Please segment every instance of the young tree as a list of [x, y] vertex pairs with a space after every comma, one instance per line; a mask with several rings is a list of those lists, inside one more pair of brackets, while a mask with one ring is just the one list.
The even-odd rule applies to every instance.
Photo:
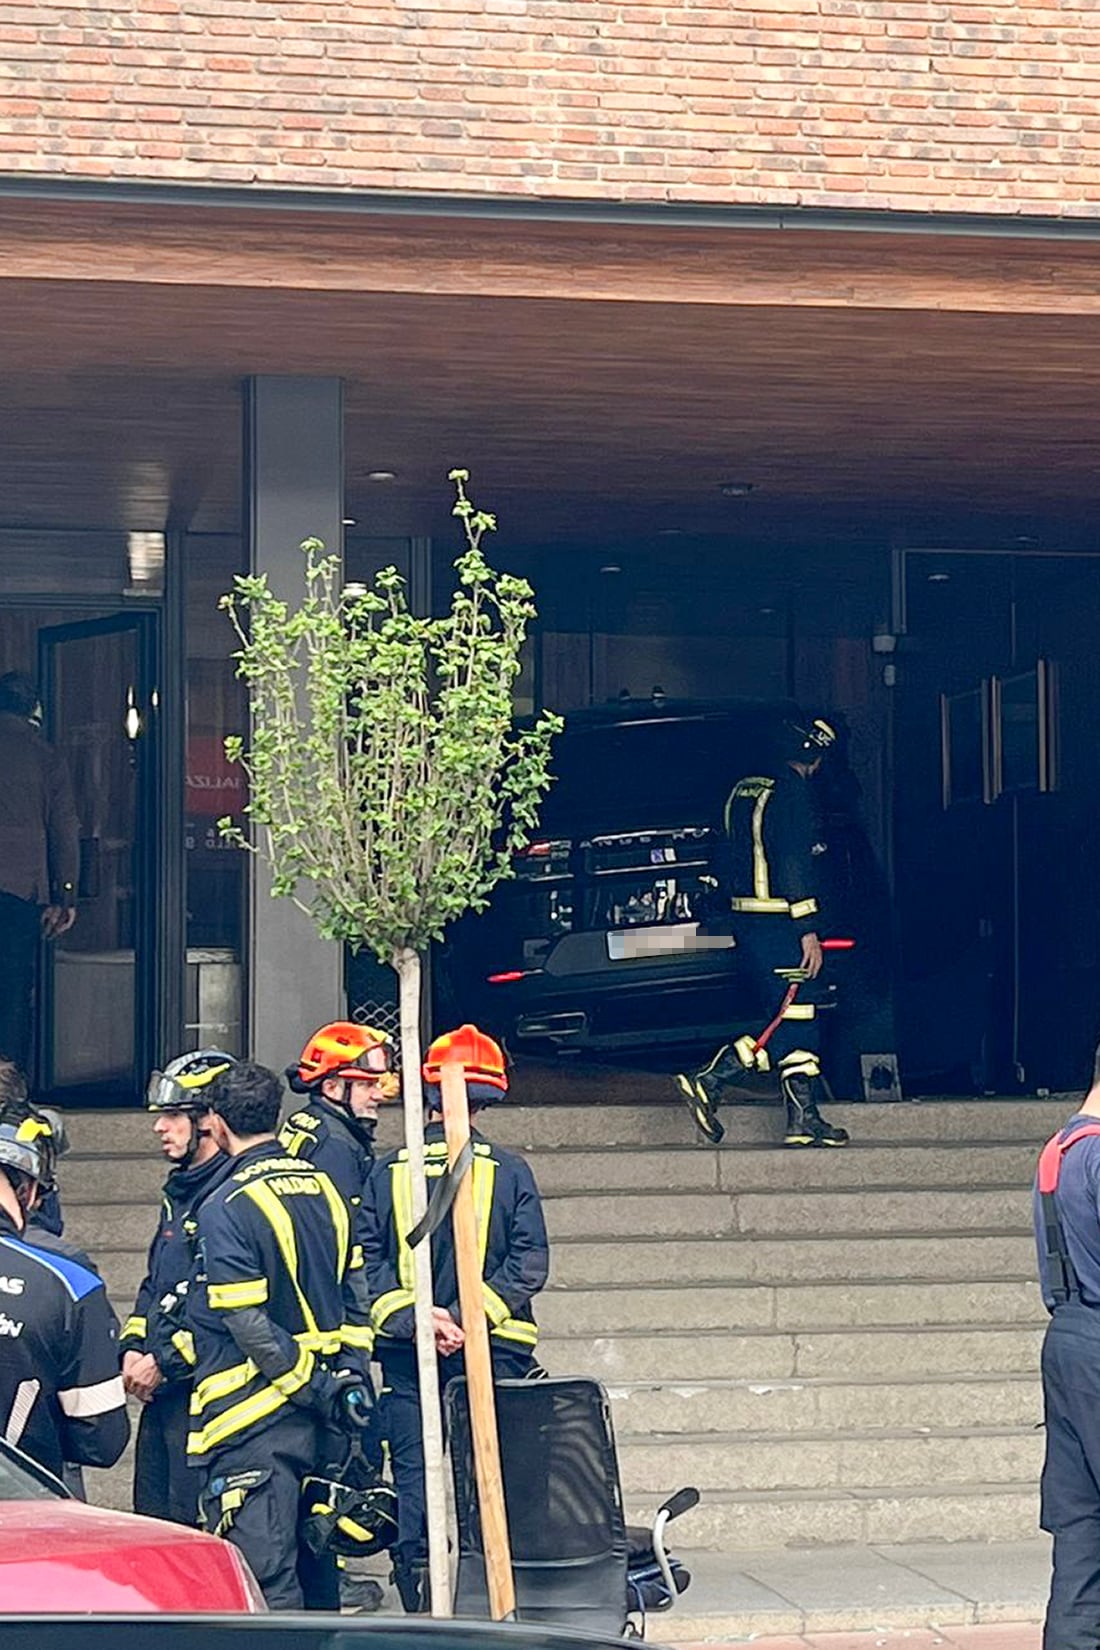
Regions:
[[[296, 609], [273, 595], [264, 576], [241, 576], [221, 602], [238, 633], [237, 672], [249, 689], [251, 741], [227, 740], [227, 753], [248, 775], [247, 833], [227, 819], [219, 822], [223, 835], [269, 862], [274, 895], [291, 898], [312, 918], [323, 937], [373, 951], [398, 976], [405, 1129], [416, 1221], [426, 1210], [420, 1033], [422, 952], [462, 912], [483, 909], [496, 882], [510, 874], [512, 856], [527, 843], [548, 785], [550, 745], [561, 719], [545, 713], [529, 728], [516, 728], [512, 694], [527, 629], [536, 612], [529, 583], [489, 568], [481, 540], [497, 526], [493, 515], [475, 509], [466, 492], [467, 471], [450, 472], [467, 546], [455, 563], [459, 581], [445, 618], [410, 613], [402, 578], [392, 566], [377, 574], [373, 588], [343, 585], [341, 562], [316, 539], [304, 541], [306, 594]], [[426, 1465], [432, 1612], [449, 1614], [445, 1497], [429, 1242], [415, 1248], [416, 1338]]]

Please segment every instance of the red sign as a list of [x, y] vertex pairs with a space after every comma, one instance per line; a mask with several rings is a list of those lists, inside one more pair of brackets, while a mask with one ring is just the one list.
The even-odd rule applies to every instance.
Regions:
[[189, 817], [239, 815], [245, 803], [245, 777], [242, 769], [227, 759], [222, 739], [214, 736], [193, 736], [187, 740], [186, 789], [185, 811]]

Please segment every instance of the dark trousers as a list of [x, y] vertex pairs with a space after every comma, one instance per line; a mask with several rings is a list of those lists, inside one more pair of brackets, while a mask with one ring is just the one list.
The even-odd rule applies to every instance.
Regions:
[[[734, 918], [740, 981], [748, 988], [756, 1017], [750, 1027], [752, 1037], [759, 1037], [778, 1012], [790, 982], [775, 972], [776, 968], [797, 968], [801, 961], [801, 938], [789, 916], [778, 914], [736, 914]], [[801, 982], [795, 1001], [765, 1047], [771, 1070], [776, 1068], [797, 1051], [817, 1057], [820, 1049], [820, 1028], [816, 1010], [821, 997], [821, 976], [818, 980]], [[731, 1044], [704, 1069], [721, 1082], [734, 1082], [746, 1069]]]
[[218, 1451], [207, 1466], [202, 1501], [202, 1525], [208, 1532], [221, 1534], [243, 1553], [271, 1610], [340, 1610], [339, 1583], [335, 1557], [331, 1554], [315, 1555], [299, 1539], [300, 1492], [304, 1477], [327, 1468], [339, 1447], [319, 1418], [303, 1408], [288, 1407], [272, 1425], [237, 1444]]
[[32, 1024], [31, 1001], [41, 924], [39, 907], [34, 903], [0, 891], [0, 1057], [14, 1061], [25, 1073], [30, 1059]]
[[199, 1517], [199, 1498], [205, 1483], [204, 1471], [187, 1465], [187, 1440], [191, 1389], [189, 1383], [176, 1383], [158, 1389], [151, 1403], [143, 1406], [138, 1427], [135, 1451], [133, 1505], [136, 1513], [195, 1527]]
[[1097, 1650], [1100, 1645], [1100, 1310], [1072, 1302], [1055, 1310], [1043, 1345], [1042, 1364], [1046, 1435], [1046, 1454], [1042, 1477], [1041, 1526], [1053, 1535], [1053, 1574], [1043, 1640], [1044, 1650]]
[[[381, 1424], [389, 1447], [393, 1480], [398, 1499], [398, 1537], [393, 1548], [394, 1567], [397, 1575], [427, 1561], [426, 1501], [419, 1387], [415, 1350], [410, 1342], [379, 1351], [383, 1374]], [[531, 1352], [523, 1348], [509, 1349], [496, 1344], [491, 1347], [495, 1379], [517, 1379], [526, 1376], [534, 1362]], [[450, 1381], [465, 1374], [464, 1359], [459, 1355], [439, 1361], [441, 1397]]]

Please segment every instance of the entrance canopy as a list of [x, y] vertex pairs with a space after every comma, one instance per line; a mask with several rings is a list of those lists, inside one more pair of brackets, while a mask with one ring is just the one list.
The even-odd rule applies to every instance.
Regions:
[[[438, 533], [450, 527], [446, 469], [460, 463], [475, 471], [476, 494], [496, 509], [511, 542], [629, 540], [675, 530], [765, 541], [956, 538], [1087, 537], [1095, 480], [1095, 412], [1100, 384], [1094, 249], [1087, 243], [783, 230], [756, 231], [380, 217], [269, 210], [7, 200], [0, 211], [0, 471], [4, 524], [155, 529], [170, 521], [197, 532], [236, 530], [240, 512], [240, 379], [254, 373], [338, 374], [347, 381], [347, 512], [374, 534]], [[725, 482], [752, 484], [748, 497], [724, 497]], [[388, 486], [368, 481], [379, 470], [397, 474]]]

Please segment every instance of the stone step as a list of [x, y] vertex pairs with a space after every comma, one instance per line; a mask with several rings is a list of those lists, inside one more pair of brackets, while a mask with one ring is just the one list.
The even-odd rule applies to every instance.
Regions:
[[[841, 1152], [810, 1151], [780, 1152], [758, 1147], [708, 1148], [703, 1146], [669, 1147], [659, 1151], [636, 1147], [600, 1149], [539, 1149], [529, 1153], [529, 1161], [544, 1197], [584, 1191], [610, 1192], [654, 1189], [739, 1192], [848, 1189], [903, 1184], [911, 1188], [1029, 1186], [1035, 1173], [1036, 1150], [1030, 1141], [986, 1144], [855, 1145]], [[904, 1174], [900, 1173], [899, 1153], [904, 1151]]]
[[[806, 1152], [779, 1153], [753, 1146], [720, 1151], [687, 1145], [656, 1151], [640, 1148], [534, 1150], [528, 1157], [544, 1197], [588, 1191], [625, 1192], [653, 1189], [726, 1192], [854, 1189], [897, 1185], [899, 1178], [899, 1152], [904, 1150], [904, 1184], [911, 1188], [927, 1188], [1029, 1185], [1034, 1170], [1035, 1152], [1030, 1144], [1004, 1143], [980, 1146], [856, 1146], [842, 1153]], [[96, 1203], [157, 1204], [167, 1166], [157, 1153], [148, 1151], [107, 1157], [67, 1156], [62, 1170], [65, 1207]]]
[[[769, 1193], [618, 1192], [601, 1195], [582, 1193], [545, 1199], [547, 1227], [551, 1238], [610, 1236], [817, 1236], [842, 1233], [913, 1233], [943, 1231], [1030, 1231], [1030, 1192], [1019, 1186], [978, 1190], [912, 1190], [903, 1185], [894, 1189], [798, 1191], [779, 1196]], [[112, 1212], [107, 1208], [102, 1217], [109, 1221]]]
[[967, 1282], [785, 1285], [721, 1284], [605, 1287], [598, 1289], [550, 1289], [539, 1299], [536, 1316], [544, 1331], [555, 1336], [613, 1334], [628, 1330], [699, 1329], [787, 1329], [798, 1332], [849, 1327], [966, 1324], [1036, 1324], [1046, 1318], [1039, 1291], [1033, 1280], [998, 1280]]
[[[1033, 1480], [1014, 1484], [976, 1484], [943, 1490], [939, 1487], [899, 1491], [883, 1486], [850, 1492], [820, 1491], [710, 1493], [675, 1525], [675, 1546], [726, 1550], [769, 1547], [867, 1546], [891, 1543], [1011, 1542], [1031, 1539], [1037, 1531], [1038, 1491]], [[650, 1522], [660, 1500], [681, 1485], [672, 1482], [658, 1494], [637, 1494], [626, 1497], [627, 1518], [632, 1522]], [[844, 1554], [837, 1553], [837, 1564], [843, 1566]]]
[[[590, 1097], [586, 1103], [506, 1104], [493, 1108], [482, 1121], [487, 1136], [519, 1149], [691, 1145], [699, 1141], [684, 1105], [675, 1098], [670, 1078], [657, 1074], [597, 1066], [585, 1074], [558, 1066], [555, 1093]], [[1078, 1096], [1057, 1096], [1047, 1099], [936, 1099], [890, 1105], [840, 1105], [828, 1108], [829, 1116], [849, 1130], [855, 1143], [944, 1142], [1021, 1142], [1041, 1145], [1071, 1113]], [[118, 1152], [149, 1153], [152, 1138], [148, 1113], [137, 1110], [106, 1112], [74, 1109], [65, 1115], [73, 1153], [108, 1156]], [[782, 1125], [779, 1105], [742, 1104], [723, 1108], [726, 1148], [778, 1141]], [[402, 1132], [399, 1106], [384, 1109], [378, 1141], [387, 1147], [398, 1143]], [[619, 1092], [633, 1104], [613, 1104], [613, 1096]]]
[[836, 1330], [805, 1333], [772, 1330], [736, 1333], [721, 1331], [623, 1333], [609, 1336], [543, 1337], [538, 1358], [553, 1375], [590, 1376], [612, 1386], [623, 1381], [681, 1382], [732, 1375], [751, 1381], [784, 1380], [797, 1376], [865, 1379], [869, 1372], [883, 1370], [894, 1380], [956, 1374], [965, 1376], [1031, 1373], [1037, 1369], [1042, 1332], [1041, 1326], [960, 1325], [903, 1329]]
[[[719, 1151], [690, 1144], [655, 1150], [639, 1147], [579, 1150], [541, 1148], [528, 1154], [540, 1190], [546, 1198], [580, 1192], [625, 1192], [653, 1190], [717, 1192], [832, 1190], [896, 1186], [901, 1180], [909, 1188], [1028, 1186], [1034, 1173], [1036, 1152], [1030, 1142], [971, 1145], [854, 1146], [843, 1152], [778, 1152], [758, 1147], [738, 1147]], [[108, 1157], [67, 1155], [61, 1172], [65, 1208], [88, 1204], [123, 1203], [157, 1206], [167, 1166], [151, 1141], [147, 1150]], [[904, 1174], [900, 1173], [899, 1154], [904, 1151]]]
[[669, 1486], [688, 1481], [704, 1492], [786, 1491], [800, 1489], [854, 1492], [886, 1483], [896, 1492], [935, 1484], [948, 1489], [976, 1482], [1014, 1484], [1040, 1476], [1044, 1444], [1042, 1433], [1033, 1429], [978, 1430], [924, 1435], [880, 1434], [872, 1438], [849, 1434], [783, 1436], [775, 1434], [676, 1437], [618, 1435], [618, 1455], [624, 1495], [653, 1494], [660, 1500]]
[[[875, 1436], [882, 1432], [926, 1432], [987, 1426], [997, 1430], [1037, 1427], [1042, 1419], [1042, 1392], [1036, 1374], [893, 1380], [888, 1373], [880, 1380], [838, 1382], [819, 1379], [754, 1381], [724, 1380], [612, 1384], [608, 1389], [618, 1434], [665, 1435], [755, 1432], [798, 1434], [803, 1432], [860, 1431]], [[696, 1448], [709, 1448], [709, 1438]]]
[[721, 1282], [799, 1282], [906, 1279], [932, 1281], [981, 1277], [1029, 1277], [1035, 1268], [1034, 1241], [1030, 1233], [964, 1233], [941, 1230], [936, 1235], [836, 1236], [782, 1238], [718, 1237], [679, 1238], [676, 1243], [646, 1238], [561, 1239], [551, 1249], [551, 1278], [556, 1285], [597, 1287], [614, 1284]]

